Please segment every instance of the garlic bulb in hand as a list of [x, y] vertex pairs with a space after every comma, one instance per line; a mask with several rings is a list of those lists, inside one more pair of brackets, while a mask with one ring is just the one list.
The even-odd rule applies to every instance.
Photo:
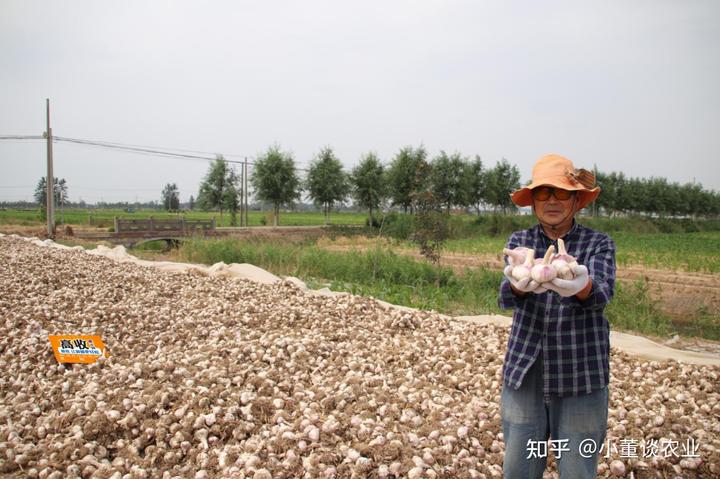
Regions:
[[558, 238], [558, 254], [553, 255], [551, 263], [556, 270], [559, 278], [569, 280], [575, 278], [574, 270], [578, 265], [576, 259], [567, 253], [564, 242], [561, 238]]
[[550, 264], [550, 260], [555, 250], [554, 246], [552, 244], [548, 249], [543, 259], [540, 263], [534, 265], [531, 271], [531, 275], [532, 279], [539, 283], [543, 283], [551, 281], [558, 275], [554, 267]]
[[503, 248], [503, 253], [508, 256], [508, 264], [513, 266], [522, 264], [525, 262], [528, 250], [533, 251], [533, 255], [535, 251], [525, 247], [518, 247], [514, 249]]
[[513, 278], [519, 281], [523, 279], [527, 278], [531, 276], [531, 270], [533, 266], [534, 256], [534, 249], [527, 249], [524, 263], [516, 265], [513, 269], [511, 274]]

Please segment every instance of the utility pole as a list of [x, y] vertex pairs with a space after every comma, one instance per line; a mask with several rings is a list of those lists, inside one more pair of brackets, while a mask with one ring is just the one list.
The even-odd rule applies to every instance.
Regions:
[[242, 164], [241, 163], [240, 182], [240, 220], [240, 227], [244, 226], [245, 217], [244, 210], [244, 176], [245, 172]]
[[50, 125], [50, 112], [49, 99], [46, 99], [47, 131], [46, 130], [47, 144], [47, 170], [46, 187], [47, 185], [46, 198], [47, 204], [46, 209], [48, 237], [51, 239], [55, 239], [54, 196], [54, 182], [53, 169], [52, 146], [52, 133]]
[[248, 180], [247, 176], [248, 172], [247, 165], [247, 157], [244, 157], [243, 170], [244, 171], [243, 178], [244, 183], [243, 188], [243, 200], [245, 207], [244, 206], [245, 222], [245, 226], [248, 227], [249, 225], [249, 216], [248, 209], [249, 211], [248, 202], [248, 197], [247, 190]]

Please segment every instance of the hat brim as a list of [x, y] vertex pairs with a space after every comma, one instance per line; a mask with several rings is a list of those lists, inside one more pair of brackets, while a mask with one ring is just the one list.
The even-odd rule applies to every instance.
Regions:
[[532, 189], [541, 186], [551, 186], [578, 192], [578, 205], [577, 210], [580, 211], [597, 198], [601, 190], [599, 185], [592, 189], [588, 189], [581, 185], [574, 185], [569, 183], [569, 181], [557, 181], [557, 182], [545, 180], [541, 183], [535, 184], [533, 183], [512, 193], [511, 196], [512, 201], [518, 206], [533, 206]]

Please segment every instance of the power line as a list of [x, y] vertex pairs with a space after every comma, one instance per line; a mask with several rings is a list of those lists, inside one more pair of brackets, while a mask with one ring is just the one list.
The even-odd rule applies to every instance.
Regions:
[[77, 186], [73, 186], [73, 189], [78, 189], [94, 191], [157, 191], [159, 188], [103, 188], [91, 187]]
[[45, 138], [42, 136], [19, 135], [18, 135], [0, 135], [0, 140], [41, 140]]
[[[85, 139], [81, 141], [95, 143], [105, 145], [112, 145], [120, 147], [131, 147], [143, 149], [158, 150], [167, 150], [188, 153], [193, 153], [203, 155], [216, 155], [220, 153], [212, 153], [204, 151], [186, 149], [143, 145], [100, 140], [89, 140]], [[252, 155], [230, 154], [224, 154], [223, 156], [245, 157]]]
[[[245, 161], [225, 159], [226, 156], [239, 157], [244, 157], [254, 158], [250, 156], [234, 154], [229, 154], [202, 152], [194, 150], [186, 150], [170, 148], [152, 147], [145, 147], [113, 142], [97, 141], [53, 136], [54, 141], [67, 142], [79, 144], [133, 152], [135, 153], [155, 155], [166, 157], [174, 157], [197, 160], [210, 161], [215, 161], [218, 155], [222, 155], [224, 160], [228, 163], [239, 164], [245, 163]], [[214, 155], [211, 157], [201, 156], [182, 153], [178, 153], [166, 150], [185, 151], [192, 152], [204, 155]], [[297, 170], [304, 171], [310, 171], [306, 168], [296, 167]], [[257, 164], [252, 161], [247, 161], [248, 166]]]
[[[177, 153], [170, 151], [164, 151], [155, 149], [136, 147], [127, 145], [115, 144], [103, 142], [99, 142], [88, 140], [55, 136], [54, 139], [57, 142], [65, 142], [111, 149], [115, 149], [139, 153], [147, 153], [160, 156], [169, 157], [175, 157], [189, 159], [195, 159], [207, 161], [211, 161], [215, 160], [215, 157], [210, 157], [194, 155], [182, 153]], [[242, 163], [240, 162], [232, 161], [235, 163]], [[229, 162], [233, 160], [225, 160]]]
[[[79, 145], [96, 147], [129, 152], [139, 154], [169, 158], [177, 158], [190, 160], [215, 161], [218, 155], [222, 155], [224, 160], [228, 163], [237, 164], [244, 164], [245, 160], [234, 160], [226, 159], [225, 157], [255, 158], [250, 155], [226, 154], [205, 152], [194, 150], [186, 150], [174, 148], [158, 147], [154, 147], [106, 141], [96, 141], [83, 139], [64, 137], [53, 135], [53, 143], [57, 143], [61, 142]], [[44, 136], [0, 135], [0, 140], [15, 140], [19, 139], [30, 140], [43, 140]], [[308, 172], [308, 168], [296, 167], [296, 170]], [[248, 165], [254, 166], [256, 163], [252, 161], [247, 161]]]
[[[156, 191], [158, 188], [107, 188], [89, 187], [83, 186], [73, 185], [73, 189], [77, 189], [97, 191]], [[19, 186], [0, 186], [0, 188], [15, 189], [31, 188], [35, 188], [37, 185], [21, 185]]]
[[[53, 136], [53, 143], [64, 142], [89, 146], [93, 146], [110, 149], [115, 149], [133, 152], [133, 153], [148, 154], [159, 156], [201, 160], [206, 161], [214, 161], [218, 154], [216, 153], [203, 152], [192, 150], [186, 150], [170, 148], [154, 147], [148, 147], [140, 145], [125, 144], [114, 142], [89, 140], [57, 136]], [[44, 136], [12, 135], [0, 135], [0, 140], [33, 140], [44, 139]], [[239, 164], [243, 163], [242, 161], [224, 160], [230, 163], [235, 163]], [[178, 150], [197, 154], [178, 153]], [[243, 156], [241, 155], [229, 155], [232, 156]], [[209, 156], [198, 156], [200, 155], [211, 155]]]

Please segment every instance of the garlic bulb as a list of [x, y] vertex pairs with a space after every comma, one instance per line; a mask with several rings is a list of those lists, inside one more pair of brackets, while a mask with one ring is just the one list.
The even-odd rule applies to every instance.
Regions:
[[534, 249], [526, 249], [526, 258], [524, 263], [514, 266], [511, 273], [512, 277], [518, 281], [522, 280], [531, 276], [531, 270], [533, 265], [534, 257]]
[[553, 266], [550, 263], [551, 258], [555, 250], [554, 246], [552, 244], [548, 249], [542, 261], [532, 267], [531, 274], [532, 278], [539, 283], [543, 283], [551, 281], [557, 276], [557, 272]]
[[558, 238], [558, 253], [552, 256], [551, 263], [556, 270], [558, 278], [570, 280], [574, 278], [574, 269], [578, 264], [575, 258], [569, 255], [566, 250], [564, 242], [562, 238]]
[[503, 253], [508, 256], [508, 261], [509, 265], [513, 266], [521, 264], [525, 262], [529, 248], [524, 247], [520, 246], [513, 249], [505, 248], [503, 249]]

